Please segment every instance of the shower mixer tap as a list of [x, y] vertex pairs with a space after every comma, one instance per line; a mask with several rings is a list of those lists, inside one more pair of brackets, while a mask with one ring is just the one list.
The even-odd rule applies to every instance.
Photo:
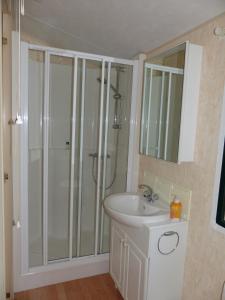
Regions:
[[[96, 158], [98, 158], [98, 152], [93, 152], [95, 153], [89, 153], [89, 157], [91, 157], [95, 159]], [[108, 158], [108, 160], [111, 156], [107, 153], [106, 158]], [[104, 155], [101, 155], [101, 159], [105, 158], [104, 157]]]

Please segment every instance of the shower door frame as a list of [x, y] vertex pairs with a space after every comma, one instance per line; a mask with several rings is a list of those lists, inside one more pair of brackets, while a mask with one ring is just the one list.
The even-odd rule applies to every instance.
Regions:
[[[45, 250], [43, 254], [43, 266], [29, 268], [28, 235], [28, 208], [27, 179], [23, 180], [23, 185], [21, 185], [21, 178], [28, 178], [27, 169], [22, 167], [28, 165], [27, 154], [24, 154], [24, 148], [28, 141], [28, 125], [27, 120], [28, 112], [23, 108], [27, 109], [28, 93], [28, 54], [29, 50], [34, 50], [43, 51], [45, 56], [44, 65], [44, 84], [44, 111], [43, 119], [44, 123], [48, 122], [45, 115], [48, 110], [48, 102], [46, 98], [49, 94], [49, 61], [50, 55], [55, 55], [73, 58], [73, 66], [74, 68], [72, 82], [73, 82], [72, 115], [72, 130], [71, 134], [72, 142], [70, 159], [71, 169], [70, 174], [73, 174], [74, 164], [75, 132], [76, 116], [76, 95], [78, 67], [78, 59], [84, 61], [89, 60], [98, 61], [102, 63], [101, 67], [102, 73], [100, 100], [99, 136], [98, 151], [99, 158], [97, 179], [100, 179], [101, 173], [101, 149], [106, 149], [102, 143], [103, 109], [104, 93], [104, 80], [105, 64], [107, 63], [110, 69], [112, 63], [124, 64], [133, 66], [132, 75], [131, 109], [130, 114], [129, 140], [127, 174], [127, 182], [126, 191], [131, 192], [137, 190], [137, 160], [138, 153], [136, 152], [137, 146], [137, 95], [139, 61], [122, 59], [79, 52], [42, 46], [25, 42], [21, 42], [21, 110], [25, 129], [20, 130], [18, 125], [14, 127], [12, 137], [12, 145], [13, 149], [19, 149], [19, 155], [13, 152], [12, 160], [13, 162], [13, 195], [14, 209], [13, 215], [15, 224], [21, 224], [18, 226], [14, 226], [13, 234], [14, 250], [14, 290], [17, 291], [53, 283], [92, 275], [107, 272], [109, 255], [107, 254], [98, 254], [99, 228], [99, 222], [95, 221], [95, 254], [82, 257], [73, 257], [72, 252], [72, 237], [73, 195], [73, 191], [70, 195], [69, 206], [70, 204], [69, 246], [69, 257], [65, 259], [49, 262], [47, 258], [47, 241], [46, 222], [48, 222], [47, 207], [48, 203], [46, 197], [43, 198], [44, 221], [43, 232], [43, 241]], [[96, 200], [96, 220], [98, 220], [99, 208], [101, 199], [100, 190], [100, 180], [98, 180]], [[12, 116], [14, 117], [20, 110], [17, 97], [12, 97]], [[17, 79], [14, 70], [13, 83], [13, 89], [18, 88]], [[73, 176], [70, 177], [70, 191], [73, 190]], [[58, 275], [54, 274], [54, 279], [50, 278], [49, 273], [59, 271]], [[109, 85], [107, 85], [106, 97], [109, 97]], [[21, 163], [14, 163], [17, 158], [20, 158]], [[44, 135], [43, 143], [47, 143], [46, 136]], [[16, 53], [13, 53], [13, 59], [16, 60]], [[43, 187], [46, 196], [46, 183]], [[43, 128], [47, 127], [48, 131], [48, 124], [45, 124]], [[47, 164], [44, 157], [44, 166]], [[43, 182], [48, 182], [45, 177]], [[46, 129], [42, 129], [44, 134]], [[47, 148], [43, 145], [43, 150]]]

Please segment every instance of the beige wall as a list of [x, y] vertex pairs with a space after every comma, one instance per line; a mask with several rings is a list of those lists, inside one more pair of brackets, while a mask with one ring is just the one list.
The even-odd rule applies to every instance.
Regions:
[[28, 43], [40, 45], [45, 46], [54, 47], [49, 43], [45, 42], [44, 40], [40, 40], [33, 36], [31, 36], [23, 32], [21, 32], [21, 40]]
[[191, 163], [183, 163], [179, 165], [156, 160], [152, 158], [143, 156], [140, 157], [140, 172], [139, 181], [142, 181], [144, 170], [149, 170], [158, 176], [162, 176], [179, 185], [185, 186], [193, 191], [191, 213], [189, 228], [188, 242], [183, 294], [183, 300], [219, 300], [223, 282], [225, 279], [225, 236], [212, 228], [210, 222], [212, 206], [212, 200], [217, 152], [220, 116], [223, 92], [225, 81], [225, 39], [220, 39], [212, 34], [216, 26], [225, 27], [225, 13], [212, 21], [157, 49], [148, 54], [148, 57], [157, 54], [168, 47], [172, 47], [186, 40], [203, 46], [203, 58], [201, 80], [196, 144], [195, 153], [195, 162]]

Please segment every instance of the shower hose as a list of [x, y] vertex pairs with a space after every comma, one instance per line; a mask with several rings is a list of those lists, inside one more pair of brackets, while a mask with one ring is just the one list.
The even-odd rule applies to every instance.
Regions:
[[[106, 190], [110, 189], [113, 185], [115, 181], [116, 177], [117, 168], [118, 152], [119, 133], [119, 130], [121, 129], [117, 129], [116, 138], [116, 147], [115, 160], [113, 176], [112, 180], [109, 185], [105, 187], [105, 191]], [[93, 155], [92, 158], [92, 177], [95, 184], [96, 185], [97, 185], [97, 181], [95, 173], [95, 157], [97, 161], [98, 157]], [[103, 188], [101, 184], [100, 186], [101, 190]]]

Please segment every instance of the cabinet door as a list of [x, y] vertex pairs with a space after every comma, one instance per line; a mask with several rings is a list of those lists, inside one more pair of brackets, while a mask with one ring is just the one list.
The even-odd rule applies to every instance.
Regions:
[[147, 258], [145, 258], [134, 244], [128, 238], [125, 244], [124, 243], [125, 251], [125, 257], [126, 255], [125, 264], [125, 271], [124, 278], [125, 276], [124, 287], [124, 296], [125, 300], [142, 300], [146, 299], [146, 290], [147, 270], [147, 266], [148, 262]]
[[122, 288], [123, 284], [122, 283], [123, 279], [124, 259], [124, 252], [125, 234], [121, 231], [115, 226], [113, 224], [112, 228], [111, 237], [111, 242], [110, 263], [110, 273], [116, 284], [121, 293], [122, 293]]

